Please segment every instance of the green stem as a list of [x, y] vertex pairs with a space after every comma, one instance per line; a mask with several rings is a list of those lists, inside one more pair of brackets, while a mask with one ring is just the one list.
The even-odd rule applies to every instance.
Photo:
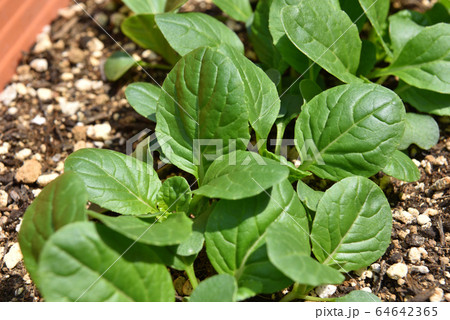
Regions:
[[371, 72], [367, 77], [371, 79], [373, 78], [377, 78], [390, 75], [389, 74], [389, 72], [387, 72], [387, 68], [383, 68], [385, 69], [376, 69]]
[[297, 291], [300, 285], [298, 283], [294, 283], [292, 291], [290, 292], [281, 299], [280, 302], [289, 302], [294, 300], [298, 298], [298, 293]]
[[386, 81], [389, 76], [387, 75], [383, 76], [375, 83], [382, 85], [380, 84], [382, 84]]
[[278, 142], [282, 142], [279, 140], [282, 140], [286, 129], [286, 125], [282, 122], [281, 122], [276, 125], [277, 129], [277, 137], [276, 135], [277, 142], [275, 148], [275, 153], [276, 155], [280, 155], [281, 149], [281, 144]]
[[335, 298], [322, 298], [316, 297], [305, 295], [300, 295], [299, 294], [298, 299], [302, 299], [308, 301], [328, 302], [334, 302], [335, 300]]
[[185, 270], [189, 280], [191, 284], [193, 289], [195, 289], [198, 285], [198, 283], [197, 278], [196, 278], [193, 264], [189, 265], [188, 265]]

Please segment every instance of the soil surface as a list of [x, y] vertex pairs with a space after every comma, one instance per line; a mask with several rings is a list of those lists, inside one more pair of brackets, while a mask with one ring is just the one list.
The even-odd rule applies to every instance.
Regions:
[[[154, 129], [154, 124], [135, 113], [125, 100], [124, 89], [127, 84], [136, 81], [152, 81], [137, 67], [116, 83], [106, 81], [102, 67], [105, 59], [118, 49], [116, 41], [127, 50], [149, 62], [161, 62], [154, 53], [139, 48], [120, 33], [119, 24], [129, 11], [118, 2], [106, 0], [86, 0], [79, 3], [112, 36], [113, 40], [84, 12], [76, 5], [61, 11], [60, 17], [39, 36], [35, 47], [24, 55], [15, 75], [0, 101], [0, 301], [42, 301], [41, 297], [26, 271], [18, 247], [17, 233], [25, 210], [46, 184], [63, 172], [63, 164], [67, 156], [78, 149], [87, 147], [104, 148], [125, 152], [127, 140], [145, 128]], [[384, 301], [433, 301], [450, 299], [450, 269], [449, 260], [450, 228], [449, 190], [450, 184], [450, 118], [436, 118], [441, 128], [441, 138], [437, 146], [428, 151], [411, 148], [410, 154], [420, 168], [422, 176], [419, 182], [405, 183], [380, 175], [376, 177], [384, 189], [391, 203], [394, 220], [391, 245], [384, 256], [369, 268], [350, 274], [344, 284], [338, 287], [335, 295], [341, 295], [356, 289], [370, 290]], [[208, 1], [192, 0], [182, 9], [186, 11], [200, 11], [215, 15], [221, 15], [220, 11]], [[179, 300], [191, 290], [182, 272], [172, 272]], [[196, 263], [197, 276], [202, 280], [215, 271], [206, 261], [206, 254], [202, 252]], [[245, 40], [244, 26], [222, 17], [224, 21]], [[149, 73], [161, 85], [166, 75], [165, 71], [149, 69]], [[281, 294], [269, 296], [259, 296], [252, 300], [266, 301], [281, 299]], [[407, 277], [395, 279], [395, 270], [407, 267]], [[430, 5], [430, 1], [416, 2], [414, 9], [422, 9]], [[394, 1], [398, 9], [405, 5], [409, 1]], [[249, 49], [246, 55], [255, 57]]]

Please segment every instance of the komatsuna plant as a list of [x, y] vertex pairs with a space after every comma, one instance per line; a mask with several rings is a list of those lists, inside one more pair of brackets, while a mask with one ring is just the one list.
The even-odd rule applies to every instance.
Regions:
[[[65, 164], [65, 173], [46, 187], [25, 213], [19, 239], [27, 269], [46, 301], [174, 301], [176, 295], [169, 270], [184, 270], [194, 290], [187, 301], [243, 301], [256, 295], [291, 290], [281, 300], [379, 301], [377, 296], [356, 290], [345, 297], [324, 299], [309, 295], [317, 286], [340, 283], [355, 270], [368, 266], [382, 256], [390, 242], [392, 220], [389, 204], [383, 192], [371, 177], [379, 172], [407, 181], [420, 179], [419, 170], [404, 152], [412, 143], [424, 148], [432, 147], [439, 135], [435, 120], [427, 115], [407, 113], [398, 87], [397, 93], [382, 85], [391, 74], [399, 78], [413, 90], [433, 90], [439, 100], [425, 94], [427, 100], [445, 103], [449, 82], [442, 70], [449, 67], [449, 51], [440, 47], [423, 55], [423, 64], [409, 58], [416, 44], [406, 44], [414, 39], [395, 42], [387, 27], [395, 28], [394, 18], [387, 20], [389, 3], [385, 1], [279, 0], [268, 1], [260, 0], [253, 15], [244, 2], [216, 1], [223, 10], [240, 9], [229, 16], [247, 23], [261, 65], [256, 65], [244, 56], [244, 47], [237, 36], [222, 23], [202, 13], [164, 13], [153, 16], [155, 23], [165, 40], [179, 57], [161, 87], [145, 83], [131, 84], [126, 91], [129, 102], [142, 115], [156, 122], [156, 136], [161, 146], [159, 153], [179, 169], [174, 177], [159, 177], [150, 154], [143, 159], [109, 150], [83, 149], [70, 155]], [[438, 7], [421, 26], [425, 39], [436, 31], [444, 39], [449, 36], [448, 24], [434, 20], [449, 10]], [[198, 281], [195, 266], [202, 248], [217, 274]], [[435, 87], [420, 83], [424, 72], [435, 72]], [[422, 135], [415, 134], [417, 122], [430, 128]], [[401, 13], [398, 18], [415, 19], [413, 14]], [[359, 31], [363, 28], [370, 37], [361, 40]], [[142, 6], [156, 1], [140, 1]]]

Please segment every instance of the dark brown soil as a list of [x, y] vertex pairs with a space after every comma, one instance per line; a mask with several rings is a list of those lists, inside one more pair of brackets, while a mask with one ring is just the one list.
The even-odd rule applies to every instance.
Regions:
[[[18, 93], [17, 98], [7, 106], [0, 103], [0, 148], [6, 142], [10, 144], [9, 152], [0, 155], [0, 189], [8, 193], [8, 204], [0, 209], [0, 301], [41, 301], [40, 296], [25, 269], [22, 261], [10, 269], [4, 262], [4, 256], [17, 241], [17, 234], [24, 211], [43, 187], [36, 183], [20, 183], [15, 180], [15, 174], [27, 159], [36, 159], [42, 166], [42, 174], [53, 173], [62, 173], [64, 159], [79, 147], [101, 147], [125, 152], [125, 141], [145, 128], [153, 129], [154, 125], [134, 112], [124, 98], [124, 85], [136, 81], [150, 81], [143, 72], [137, 69], [130, 71], [124, 79], [116, 83], [109, 83], [104, 78], [102, 68], [103, 61], [119, 48], [84, 12], [78, 12], [71, 17], [60, 17], [53, 22], [49, 34], [52, 44], [50, 49], [41, 53], [29, 52], [25, 54], [11, 83], [23, 84], [27, 90], [23, 93]], [[394, 219], [392, 243], [384, 256], [378, 262], [382, 271], [359, 272], [362, 276], [355, 273], [343, 285], [339, 286], [336, 294], [346, 293], [355, 289], [368, 288], [385, 301], [427, 301], [438, 286], [449, 294], [450, 268], [448, 263], [450, 235], [449, 189], [432, 191], [431, 186], [439, 179], [450, 176], [450, 141], [448, 127], [449, 118], [439, 118], [443, 136], [438, 145], [429, 151], [411, 150], [411, 156], [421, 162], [422, 179], [415, 183], [403, 183], [399, 181], [380, 177], [391, 203], [394, 212], [409, 211], [416, 215], [431, 207], [439, 212], [431, 218], [431, 225], [419, 226], [415, 219], [410, 225]], [[91, 15], [99, 19], [104, 12], [109, 19], [104, 27], [119, 43], [130, 51], [143, 57], [148, 55], [121, 35], [117, 26], [111, 23], [113, 13], [128, 14], [125, 9], [110, 1], [81, 0]], [[385, 274], [390, 265], [403, 261], [410, 270], [406, 278], [399, 281], [391, 279]], [[112, 129], [107, 139], [86, 137], [87, 128], [96, 124], [110, 124]], [[201, 11], [217, 15], [221, 12], [208, 2], [192, 1], [185, 7], [186, 11]], [[196, 264], [198, 278], [203, 279], [215, 271], [206, 261], [206, 255], [202, 252]], [[73, 115], [64, 114], [60, 107], [60, 98], [81, 103], [79, 110]], [[48, 60], [48, 71], [36, 72], [28, 66], [36, 57]], [[407, 258], [411, 247], [421, 247], [428, 253], [414, 264]], [[81, 91], [74, 86], [76, 81], [83, 78], [98, 82], [93, 90]], [[41, 101], [35, 92], [40, 88], [52, 89], [53, 98], [49, 101]], [[105, 46], [96, 53], [90, 52], [88, 42], [94, 38], [99, 39]], [[183, 272], [173, 272], [179, 288], [179, 300], [188, 290], [183, 292]], [[147, 70], [161, 84], [167, 74], [159, 70]], [[430, 272], [423, 274], [411, 271], [413, 265], [426, 266]], [[23, 160], [18, 152], [27, 148], [31, 150], [31, 154]], [[259, 296], [259, 301], [278, 300], [278, 296]], [[81, 52], [83, 57], [79, 61], [71, 56], [76, 51]], [[36, 116], [44, 117], [45, 123], [36, 125]], [[229, 22], [235, 29], [243, 31], [242, 25]], [[445, 159], [448, 163], [439, 165], [437, 160]], [[157, 57], [150, 56], [153, 63]], [[68, 74], [74, 75], [72, 80]]]

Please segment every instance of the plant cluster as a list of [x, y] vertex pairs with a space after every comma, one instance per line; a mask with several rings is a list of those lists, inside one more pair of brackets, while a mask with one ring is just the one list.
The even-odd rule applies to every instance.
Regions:
[[[282, 299], [324, 300], [308, 295], [316, 286], [341, 283], [349, 272], [368, 266], [382, 256], [390, 242], [392, 219], [389, 204], [381, 188], [369, 178], [380, 172], [407, 181], [420, 179], [418, 168], [404, 152], [412, 143], [427, 149], [437, 142], [439, 134], [437, 124], [431, 116], [406, 112], [402, 99], [420, 111], [442, 115], [449, 115], [450, 73], [450, 34], [448, 0], [442, 1], [426, 14], [404, 11], [389, 16], [389, 0], [259, 0], [253, 13], [248, 0], [214, 2], [231, 17], [247, 24], [249, 36], [261, 65], [256, 65], [244, 55], [244, 47], [238, 36], [217, 19], [202, 13], [176, 13], [176, 9], [186, 1], [154, 0], [123, 0], [136, 14], [123, 21], [122, 31], [137, 43], [162, 55], [173, 67], [161, 87], [146, 83], [131, 84], [126, 91], [128, 100], [138, 113], [156, 122], [156, 132], [161, 154], [184, 173], [161, 181], [153, 167], [152, 154], [143, 159], [108, 150], [84, 149], [73, 153], [65, 162], [66, 172], [43, 190], [25, 214], [19, 238], [27, 269], [47, 301], [173, 301], [176, 295], [168, 268], [185, 271], [194, 289], [188, 301], [241, 301], [257, 295], [277, 292], [292, 285], [292, 291]], [[197, 256], [203, 247], [217, 274], [198, 283], [194, 268]], [[362, 291], [356, 291], [335, 301], [378, 301], [376, 296]], [[131, 66], [116, 56], [108, 62], [118, 78]], [[391, 74], [401, 80], [395, 92], [383, 85]], [[294, 138], [290, 149], [280, 142], [286, 138]], [[294, 136], [289, 137], [287, 128], [294, 122]], [[247, 151], [249, 144], [258, 152]]]

